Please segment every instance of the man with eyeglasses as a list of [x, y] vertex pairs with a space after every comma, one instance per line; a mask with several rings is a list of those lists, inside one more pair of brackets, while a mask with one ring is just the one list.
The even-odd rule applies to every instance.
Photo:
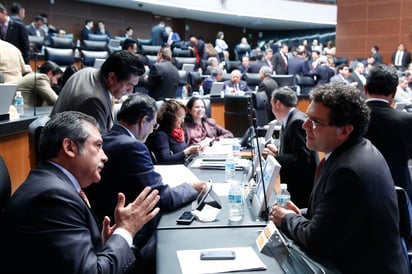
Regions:
[[362, 137], [366, 132], [369, 120], [369, 109], [356, 88], [346, 84], [327, 84], [314, 88], [311, 95], [311, 101], [303, 127], [307, 131], [306, 144], [310, 149], [324, 152], [326, 161], [314, 182], [314, 186], [308, 208], [301, 210], [290, 201], [284, 209], [274, 203], [270, 212], [270, 219], [293, 241], [313, 253], [328, 259], [343, 273], [408, 273], [405, 255], [402, 250], [399, 229], [399, 214], [394, 183], [388, 165], [380, 152], [369, 141]]
[[[206, 182], [199, 182], [183, 183], [174, 187], [164, 184], [162, 177], [159, 173], [155, 172], [150, 152], [144, 143], [149, 135], [158, 127], [157, 120], [157, 109], [155, 100], [148, 95], [140, 93], [136, 93], [129, 96], [123, 103], [117, 115], [117, 122], [109, 132], [103, 135], [103, 149], [110, 160], [105, 164], [99, 184], [94, 184], [84, 190], [98, 218], [102, 216], [109, 216], [111, 220], [115, 220], [113, 215], [117, 200], [118, 191], [124, 193], [126, 197], [126, 203], [133, 201], [146, 186], [159, 190], [160, 199], [158, 206], [162, 212], [172, 211], [195, 200], [199, 192], [206, 186]], [[134, 245], [139, 249], [142, 262], [138, 262], [138, 273], [155, 273], [155, 253], [156, 245], [154, 233], [160, 217], [159, 213], [159, 217], [152, 220], [144, 226], [134, 238]]]

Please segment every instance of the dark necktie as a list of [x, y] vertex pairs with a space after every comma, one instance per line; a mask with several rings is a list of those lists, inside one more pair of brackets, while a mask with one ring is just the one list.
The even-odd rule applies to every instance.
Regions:
[[322, 158], [322, 159], [319, 163], [316, 169], [314, 178], [314, 182], [316, 182], [321, 171], [321, 170], [325, 164], [326, 162], [325, 158]]

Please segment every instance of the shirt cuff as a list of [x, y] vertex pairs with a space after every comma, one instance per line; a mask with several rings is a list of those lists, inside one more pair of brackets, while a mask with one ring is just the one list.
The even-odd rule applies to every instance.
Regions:
[[122, 237], [126, 240], [130, 248], [133, 244], [133, 238], [129, 232], [125, 229], [121, 228], [116, 228], [114, 232], [112, 233], [115, 234], [120, 235]]

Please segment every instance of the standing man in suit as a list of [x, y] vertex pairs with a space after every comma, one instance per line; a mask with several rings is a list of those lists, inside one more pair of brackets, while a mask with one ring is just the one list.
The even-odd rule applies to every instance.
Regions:
[[276, 75], [287, 75], [288, 73], [288, 48], [287, 44], [282, 44], [280, 50], [273, 55], [273, 71], [276, 72]]
[[306, 64], [305, 59], [306, 61], [306, 51], [302, 49], [298, 49], [295, 57], [291, 58], [288, 59], [288, 74], [293, 75], [303, 75], [309, 71]]
[[311, 94], [311, 101], [303, 127], [306, 131], [306, 144], [308, 148], [325, 153], [325, 159], [314, 181], [314, 186], [308, 207], [302, 211], [290, 201], [285, 208], [273, 204], [269, 218], [292, 240], [314, 254], [324, 257], [332, 263], [343, 273], [409, 273], [401, 243], [401, 237], [399, 231], [399, 211], [395, 186], [388, 166], [383, 156], [370, 141], [362, 137], [367, 130], [369, 119], [369, 110], [356, 88], [346, 84], [336, 83], [315, 87]]
[[407, 51], [403, 43], [400, 43], [396, 51], [392, 53], [391, 61], [397, 70], [404, 71], [408, 66], [411, 61], [411, 55], [409, 51]]
[[363, 98], [365, 94], [364, 90], [364, 87], [366, 83], [366, 78], [364, 75], [364, 64], [361, 62], [356, 62], [354, 66], [353, 72], [352, 72], [348, 78], [349, 82], [352, 83], [356, 83], [356, 87], [357, 87]]
[[38, 15], [36, 16], [35, 16], [32, 23], [26, 26], [26, 28], [28, 35], [39, 37], [46, 37], [46, 35], [47, 35], [45, 31], [42, 27], [44, 24], [44, 20], [42, 16]]
[[96, 119], [99, 124], [102, 131], [106, 133], [112, 126], [114, 121], [113, 112], [114, 101], [129, 93], [132, 93], [134, 87], [138, 82], [140, 77], [145, 71], [144, 64], [141, 58], [127, 51], [123, 50], [114, 53], [109, 56], [99, 69], [89, 68], [84, 68], [73, 74], [66, 83], [62, 89], [52, 111], [51, 115], [68, 110], [73, 110], [82, 112], [88, 114]]
[[411, 139], [412, 133], [412, 114], [397, 110], [391, 107], [397, 90], [398, 80], [397, 71], [392, 67], [384, 65], [377, 65], [370, 72], [365, 89], [367, 101], [366, 102], [371, 111], [371, 118], [368, 130], [365, 136], [376, 146], [383, 155], [390, 168], [395, 185], [402, 187], [408, 194], [412, 201], [412, 181], [408, 166], [408, 162], [412, 157], [412, 143]]
[[274, 113], [272, 111], [270, 100], [271, 97], [274, 90], [278, 88], [278, 84], [277, 83], [271, 76], [272, 76], [272, 72], [271, 68], [266, 66], [262, 66], [259, 72], [259, 76], [261, 80], [260, 84], [259, 82], [258, 92], [264, 92], [267, 94], [267, 98], [269, 99], [266, 103], [266, 107], [268, 115], [268, 118], [271, 122], [271, 120], [275, 119]]
[[315, 81], [315, 85], [321, 85], [327, 83], [329, 83], [330, 79], [335, 75], [335, 71], [327, 64], [327, 57], [325, 56], [321, 56], [318, 60], [318, 64], [314, 70], [310, 71], [307, 75], [313, 77]]
[[280, 177], [281, 183], [288, 184], [288, 190], [294, 203], [299, 207], [307, 207], [310, 195], [312, 191], [314, 174], [318, 163], [318, 153], [309, 149], [306, 145], [306, 133], [302, 126], [305, 120], [305, 114], [296, 108], [298, 102], [297, 93], [288, 87], [281, 87], [273, 92], [271, 99], [272, 111], [278, 121], [282, 122], [282, 127], [280, 141], [280, 147], [278, 148], [273, 144], [268, 144], [264, 150], [262, 155], [273, 155], [281, 165]]
[[151, 32], [151, 37], [152, 45], [154, 45], [163, 46], [167, 41], [168, 36], [165, 30], [165, 23], [163, 22], [159, 22], [158, 24], [152, 27]]
[[[100, 183], [91, 186], [85, 190], [88, 197], [93, 205], [99, 219], [106, 215], [113, 219], [113, 209], [117, 202], [117, 193], [121, 192], [125, 194], [127, 203], [133, 200], [148, 186], [159, 191], [160, 199], [158, 206], [162, 212], [169, 212], [185, 205], [196, 199], [200, 191], [206, 186], [205, 182], [197, 182], [183, 183], [175, 187], [171, 187], [163, 182], [162, 176], [155, 171], [149, 150], [144, 143], [151, 132], [158, 127], [156, 102], [148, 95], [136, 93], [128, 97], [123, 103], [117, 117], [118, 122], [108, 133], [103, 136], [103, 148], [110, 159], [105, 166]], [[144, 227], [134, 238], [134, 245], [139, 248], [144, 263], [143, 268], [139, 269], [139, 273], [154, 273], [155, 259], [155, 239], [154, 235], [158, 219], [154, 219]]]
[[157, 59], [157, 63], [153, 65], [150, 69], [149, 74], [144, 78], [142, 83], [138, 83], [143, 86], [147, 89], [150, 96], [156, 100], [162, 100], [166, 98], [176, 98], [176, 92], [179, 82], [179, 73], [176, 67], [172, 63], [172, 54], [170, 48], [164, 47], [158, 52]]
[[14, 19], [10, 18], [5, 7], [0, 3], [0, 39], [8, 42], [16, 46], [20, 50], [24, 60], [25, 64], [29, 65], [30, 51], [30, 46], [27, 31], [24, 25], [20, 23]]
[[264, 56], [262, 52], [258, 51], [260, 52], [256, 52], [255, 60], [250, 62], [249, 61], [249, 65], [246, 71], [246, 72], [251, 73], [259, 73], [260, 69], [264, 64], [262, 60]]
[[379, 47], [375, 45], [371, 48], [371, 56], [373, 59], [373, 65], [378, 65], [383, 63], [383, 57], [379, 51]]
[[81, 31], [81, 34], [82, 40], [88, 40], [89, 38], [89, 34], [93, 34], [94, 21], [90, 19], [86, 19], [88, 20], [85, 20], [85, 23]]
[[[135, 234], [149, 221], [158, 214], [159, 208], [153, 209], [160, 199], [158, 191], [147, 188], [136, 198], [125, 204], [125, 194], [117, 193], [117, 202], [113, 208], [115, 219], [106, 216], [98, 220], [92, 210], [89, 202], [82, 189], [100, 180], [100, 173], [108, 159], [102, 148], [102, 139], [95, 119], [82, 113], [69, 111], [54, 116], [46, 124], [41, 133], [39, 144], [41, 160], [37, 168], [31, 171], [27, 179], [13, 194], [2, 213], [1, 236], [2, 247], [6, 250], [0, 263], [1, 269], [8, 269], [13, 273], [98, 273], [123, 273], [132, 268], [136, 259], [132, 249], [132, 240]], [[20, 261], [24, 257], [24, 264]], [[114, 225], [110, 226], [112, 220]]]
[[195, 69], [201, 68], [201, 62], [205, 52], [205, 42], [202, 40], [193, 35], [192, 34], [189, 38], [190, 45], [189, 48], [193, 53], [193, 55], [196, 59], [196, 65]]

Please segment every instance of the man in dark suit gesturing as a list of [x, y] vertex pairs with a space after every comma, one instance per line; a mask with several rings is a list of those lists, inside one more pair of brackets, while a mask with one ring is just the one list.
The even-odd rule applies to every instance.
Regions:
[[290, 201], [285, 208], [274, 203], [270, 213], [271, 220], [289, 237], [296, 243], [319, 255], [328, 259], [343, 273], [409, 273], [400, 239], [399, 226], [399, 211], [395, 186], [388, 166], [383, 156], [370, 141], [362, 137], [367, 129], [369, 118], [369, 110], [356, 88], [342, 83], [335, 83], [315, 87], [312, 91], [306, 119], [302, 126], [306, 131], [306, 144], [310, 149], [324, 152], [326, 162], [322, 160], [323, 165], [314, 181], [314, 186], [308, 208], [302, 212]]
[[[132, 249], [132, 239], [142, 226], [158, 214], [159, 208], [152, 210], [159, 201], [158, 190], [153, 190], [149, 195], [150, 187], [146, 188], [139, 196], [126, 205], [124, 193], [118, 193], [116, 206], [112, 208], [115, 218], [113, 219], [114, 225], [110, 226], [110, 217], [97, 220], [82, 189], [100, 180], [100, 172], [108, 159], [102, 148], [103, 141], [95, 119], [83, 113], [70, 111], [57, 114], [48, 121], [42, 131], [39, 144], [41, 160], [37, 168], [31, 171], [27, 179], [14, 193], [3, 212], [0, 235], [2, 246], [8, 252], [4, 252], [0, 264], [1, 269], [9, 269], [9, 273], [124, 273], [133, 267], [135, 256]], [[24, 264], [20, 261], [24, 257]]]
[[408, 166], [408, 162], [412, 157], [412, 114], [393, 109], [391, 106], [397, 89], [398, 81], [397, 71], [392, 67], [384, 65], [378, 65], [370, 71], [365, 89], [367, 104], [371, 111], [371, 119], [369, 125], [368, 131], [365, 136], [380, 150], [389, 166], [395, 185], [403, 188], [408, 194], [412, 201], [412, 181]]

